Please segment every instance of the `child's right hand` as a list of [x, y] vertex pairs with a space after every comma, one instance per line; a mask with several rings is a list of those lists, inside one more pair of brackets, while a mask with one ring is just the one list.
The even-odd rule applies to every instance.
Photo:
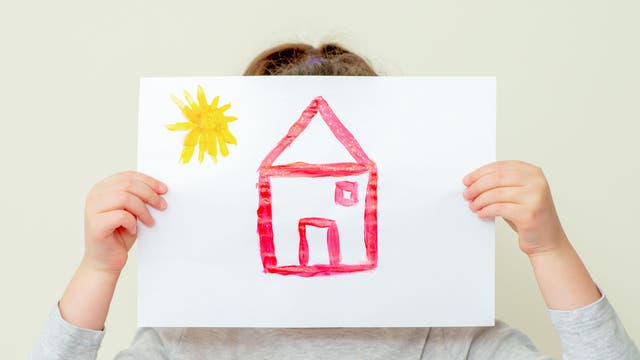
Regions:
[[83, 262], [95, 270], [119, 273], [126, 263], [129, 250], [132, 246], [137, 236], [137, 220], [148, 226], [153, 225], [154, 221], [146, 205], [150, 205], [159, 210], [164, 210], [168, 204], [160, 195], [167, 192], [167, 186], [161, 182], [149, 176], [133, 171], [129, 171], [110, 176], [95, 185], [87, 196], [85, 211], [85, 253]]

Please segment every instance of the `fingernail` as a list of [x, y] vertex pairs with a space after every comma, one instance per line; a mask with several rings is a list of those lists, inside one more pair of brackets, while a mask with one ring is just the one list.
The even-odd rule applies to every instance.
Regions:
[[167, 206], [167, 203], [165, 199], [161, 197], [160, 200], [160, 208], [164, 210]]
[[467, 184], [467, 183], [469, 180], [469, 175], [466, 175], [463, 179], [463, 181], [462, 179], [463, 184]]

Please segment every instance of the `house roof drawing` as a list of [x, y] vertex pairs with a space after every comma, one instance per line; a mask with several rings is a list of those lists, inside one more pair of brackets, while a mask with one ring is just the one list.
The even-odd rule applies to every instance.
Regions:
[[335, 137], [353, 158], [355, 162], [345, 162], [326, 164], [331, 166], [333, 176], [345, 176], [363, 173], [373, 168], [375, 164], [367, 155], [353, 135], [342, 123], [322, 96], [317, 96], [302, 113], [300, 117], [290, 128], [288, 132], [263, 160], [259, 167], [260, 174], [271, 176], [277, 175], [284, 176], [302, 177], [323, 176], [316, 174], [311, 171], [319, 165], [297, 162], [281, 165], [274, 165], [274, 163], [284, 150], [288, 148], [308, 126], [316, 114], [319, 113], [324, 122]]

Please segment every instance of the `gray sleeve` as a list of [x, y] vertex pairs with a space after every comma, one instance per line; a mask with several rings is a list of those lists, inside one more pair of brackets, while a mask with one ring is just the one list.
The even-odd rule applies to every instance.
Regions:
[[593, 359], [604, 360], [608, 359], [633, 360], [640, 360], [640, 353], [636, 346], [627, 334], [615, 311], [604, 295], [599, 300], [585, 307], [570, 311], [548, 310], [553, 324], [562, 342], [564, 353], [564, 359], [568, 360], [587, 359]]
[[116, 355], [115, 360], [134, 360], [132, 359], [166, 360], [174, 358], [175, 346], [179, 344], [184, 332], [183, 328], [138, 328], [135, 336], [130, 347], [122, 351]]
[[551, 360], [552, 358], [540, 354], [527, 335], [501, 321], [497, 321], [494, 327], [481, 328], [481, 330], [473, 334], [473, 338], [468, 353], [468, 359], [479, 360], [510, 360], [514, 359], [527, 360]]
[[[30, 360], [51, 360], [55, 359], [74, 360], [91, 360], [96, 359], [97, 353], [105, 333], [106, 332], [76, 327], [63, 319], [57, 304], [51, 312], [43, 331], [29, 356]], [[119, 360], [134, 359], [168, 359], [169, 352], [165, 348], [166, 342], [170, 345], [177, 341], [176, 337], [180, 337], [183, 331], [168, 331], [172, 329], [139, 328], [130, 348], [119, 353], [115, 359]]]
[[72, 325], [65, 321], [61, 316], [57, 304], [51, 312], [48, 320], [29, 358], [33, 360], [57, 359], [74, 360], [80, 360], [95, 359], [105, 331], [98, 331], [80, 328]]
[[[552, 322], [560, 338], [563, 347], [565, 360], [640, 360], [640, 352], [626, 332], [614, 310], [604, 295], [599, 300], [585, 307], [569, 311], [548, 310]], [[498, 321], [494, 327], [486, 328], [474, 333], [468, 353], [470, 359], [532, 359], [541, 360], [550, 358], [539, 354], [529, 338], [518, 330]]]

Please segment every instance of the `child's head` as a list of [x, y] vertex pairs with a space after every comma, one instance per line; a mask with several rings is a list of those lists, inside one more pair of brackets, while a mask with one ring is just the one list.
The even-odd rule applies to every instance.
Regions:
[[307, 44], [300, 43], [296, 44], [285, 44], [268, 49], [256, 57], [246, 69], [244, 75], [319, 75], [354, 76], [373, 76], [377, 75], [370, 65], [361, 57], [336, 44], [325, 44], [315, 48]]

